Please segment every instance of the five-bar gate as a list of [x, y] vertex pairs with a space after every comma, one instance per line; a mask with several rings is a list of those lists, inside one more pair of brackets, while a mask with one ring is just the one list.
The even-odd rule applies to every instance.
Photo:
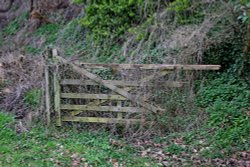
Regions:
[[167, 79], [170, 74], [176, 71], [210, 70], [220, 70], [220, 65], [186, 65], [150, 64], [92, 64], [75, 61], [71, 62], [59, 56], [57, 50], [54, 48], [50, 55], [46, 58], [45, 75], [45, 90], [47, 119], [49, 124], [51, 119], [51, 115], [55, 115], [57, 126], [61, 126], [63, 122], [82, 122], [105, 123], [144, 123], [150, 120], [146, 120], [148, 115], [154, 115], [160, 112], [164, 112], [164, 105], [158, 102], [165, 97], [159, 96], [165, 88], [179, 88], [186, 82]]

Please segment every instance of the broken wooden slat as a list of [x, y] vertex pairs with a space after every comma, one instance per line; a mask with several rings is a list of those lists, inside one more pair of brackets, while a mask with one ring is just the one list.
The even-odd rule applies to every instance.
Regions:
[[[125, 87], [126, 86], [133, 87], [150, 86], [160, 86], [158, 85], [165, 87], [182, 87], [185, 82], [172, 81], [168, 81], [155, 84], [146, 82], [129, 81], [115, 80], [104, 80], [102, 81], [108, 84], [113, 84], [117, 86], [121, 86]], [[99, 84], [93, 81], [89, 80], [81, 80], [67, 79], [63, 79], [60, 84], [63, 85], [99, 85]]]
[[[106, 112], [104, 111], [111, 112], [121, 112], [136, 113], [140, 113], [144, 112], [141, 108], [131, 107], [125, 107], [109, 106], [94, 106], [78, 105], [72, 105], [64, 104], [66, 105], [61, 105], [61, 109], [64, 110], [73, 110], [90, 111], [99, 111]], [[73, 113], [74, 116], [74, 111], [70, 112]]]
[[77, 93], [61, 93], [61, 98], [76, 99], [94, 99], [109, 100], [126, 100], [126, 98], [122, 97], [124, 96], [118, 95], [102, 94], [93, 94]]
[[173, 64], [174, 65], [168, 64], [99, 64], [85, 63], [77, 61], [74, 61], [74, 64], [87, 68], [100, 69], [110, 68], [123, 69], [121, 70], [135, 69], [154, 70], [173, 70], [177, 69], [188, 70], [218, 70], [222, 67], [219, 65], [191, 65]]
[[145, 120], [137, 119], [124, 119], [110, 118], [106, 118], [90, 117], [65, 117], [64, 116], [63, 121], [76, 122], [81, 122], [98, 123], [122, 123], [120, 124], [126, 123], [131, 124], [129, 123], [135, 124], [133, 123], [138, 123], [145, 122]]

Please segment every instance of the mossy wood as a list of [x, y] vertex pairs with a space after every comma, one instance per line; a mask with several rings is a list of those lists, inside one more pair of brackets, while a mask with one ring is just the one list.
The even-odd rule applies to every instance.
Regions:
[[[164, 76], [177, 70], [216, 70], [220, 69], [220, 65], [175, 65], [159, 64], [161, 65], [153, 64], [93, 64], [77, 62], [70, 62], [59, 56], [57, 50], [53, 49], [52, 54], [53, 52], [53, 89], [54, 109], [56, 116], [56, 125], [61, 126], [63, 122], [82, 122], [105, 123], [143, 123], [147, 122], [144, 116], [148, 113], [158, 113], [158, 111], [164, 112], [165, 110], [154, 104], [149, 100], [149, 97], [140, 95], [136, 96], [136, 92], [135, 90], [141, 87], [152, 87], [160, 85], [164, 87], [181, 87], [185, 82], [174, 81], [156, 82], [159, 78], [165, 77]], [[96, 74], [86, 69], [104, 69], [108, 68], [122, 70], [137, 70], [141, 71], [145, 70], [158, 71], [155, 73], [144, 77], [136, 81], [110, 80], [105, 80]], [[99, 93], [89, 90], [85, 93], [77, 92], [63, 92], [61, 88], [65, 86], [82, 87], [94, 86], [96, 87], [101, 86], [110, 90], [109, 93]], [[75, 72], [83, 78], [81, 79], [74, 79], [66, 78], [60, 79], [60, 69], [62, 64], [69, 66]], [[91, 116], [83, 115], [86, 113], [113, 113], [117, 115], [115, 117]], [[125, 116], [126, 113], [131, 115], [135, 114], [139, 114], [141, 115], [134, 118]], [[46, 109], [47, 117], [51, 117], [50, 110]], [[49, 86], [46, 86], [46, 92], [49, 91]], [[45, 78], [48, 78], [47, 74], [45, 69]], [[71, 103], [75, 101], [79, 102], [77, 104]], [[48, 85], [47, 80], [45, 85]]]
[[133, 123], [133, 124], [136, 123], [141, 123], [145, 122], [145, 120], [139, 119], [127, 119], [111, 118], [105, 118], [89, 117], [73, 117], [67, 116], [63, 118], [63, 121], [68, 122], [80, 122], [97, 123], [120, 123], [124, 124], [125, 123], [130, 123], [128, 124]]
[[62, 93], [61, 96], [61, 98], [76, 99], [95, 99], [110, 100], [126, 100], [126, 98], [120, 95], [116, 95], [100, 94], [93, 94], [77, 93]]
[[48, 61], [48, 57], [44, 57], [46, 58], [44, 59], [46, 63], [45, 67], [44, 68], [45, 85], [45, 107], [47, 120], [47, 124], [49, 127], [50, 123], [51, 111], [50, 112], [51, 108], [50, 92], [51, 91], [50, 88], [49, 70]]
[[140, 105], [146, 109], [151, 111], [155, 113], [158, 111], [159, 111], [163, 110], [155, 106], [145, 102], [144, 100], [139, 97], [136, 98], [131, 94], [129, 92], [122, 89], [118, 87], [111, 83], [107, 83], [103, 80], [97, 75], [93, 73], [91, 73], [84, 69], [79, 67], [76, 65], [72, 63], [68, 63], [68, 61], [60, 57], [56, 56], [54, 57], [59, 60], [61, 63], [68, 64], [71, 66], [74, 71], [78, 73], [84, 77], [86, 77], [94, 81], [95, 82], [100, 84], [110, 89], [118, 94], [123, 96], [129, 100]]
[[60, 93], [60, 86], [56, 73], [54, 73], [54, 107], [56, 114], [57, 120], [56, 124], [57, 126], [61, 126], [62, 122], [61, 121], [61, 113], [60, 98], [61, 100]]
[[132, 69], [151, 70], [190, 70], [218, 70], [220, 69], [220, 65], [188, 65], [176, 64], [172, 65], [168, 64], [97, 64], [83, 63], [78, 61], [74, 61], [74, 64], [86, 68], [104, 69], [107, 68], [124, 69], [128, 69], [132, 70]]
[[[136, 107], [124, 107], [118, 106], [120, 107], [116, 106], [93, 106], [77, 105], [62, 105], [61, 108], [63, 110], [80, 110], [81, 112], [86, 111], [102, 111], [119, 112], [136, 113], [140, 113], [145, 112], [144, 110]], [[73, 111], [72, 113], [74, 113]]]
[[[152, 87], [156, 86], [155, 84], [147, 82], [147, 83], [140, 82], [136, 81], [129, 81], [111, 80], [104, 80], [103, 82], [108, 84], [112, 84], [117, 86], [128, 87], [141, 87], [143, 86], [148, 87]], [[66, 80], [62, 80], [60, 84], [63, 85], [101, 85], [93, 81], [89, 80], [80, 80], [64, 79]], [[184, 82], [170, 81], [165, 81], [167, 82], [162, 82], [157, 85], [158, 86], [160, 85], [164, 87], [179, 87], [183, 86]]]

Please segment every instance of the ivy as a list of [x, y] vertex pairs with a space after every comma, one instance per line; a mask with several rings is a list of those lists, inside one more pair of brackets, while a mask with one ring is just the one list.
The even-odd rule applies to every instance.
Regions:
[[205, 108], [209, 116], [207, 123], [208, 128], [212, 129], [213, 133], [212, 137], [209, 139], [211, 144], [212, 142], [215, 148], [223, 149], [229, 151], [233, 148], [240, 150], [248, 150], [250, 145], [249, 141], [249, 137], [248, 133], [250, 129], [250, 122], [247, 112], [250, 108], [250, 95], [249, 82], [248, 82], [227, 74], [225, 74], [220, 77], [210, 81], [203, 87], [199, 90], [197, 99], [196, 100], [197, 105], [203, 108]]

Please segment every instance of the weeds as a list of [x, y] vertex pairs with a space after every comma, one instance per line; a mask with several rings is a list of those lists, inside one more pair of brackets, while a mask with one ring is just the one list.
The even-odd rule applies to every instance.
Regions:
[[42, 25], [39, 29], [36, 30], [35, 35], [39, 36], [40, 37], [46, 37], [46, 43], [47, 45], [52, 44], [57, 40], [58, 36], [57, 36], [59, 31], [61, 27], [60, 25], [56, 24], [44, 24], [46, 25]]
[[54, 166], [52, 165], [69, 166], [75, 165], [84, 166], [111, 166], [118, 165], [143, 167], [146, 163], [151, 166], [157, 166], [148, 158], [136, 157], [136, 149], [127, 144], [120, 146], [111, 145], [109, 134], [102, 132], [79, 132], [75, 130], [69, 131], [50, 129], [45, 129], [38, 125], [29, 132], [21, 134], [16, 134], [15, 131], [8, 126], [14, 122], [13, 117], [0, 112], [0, 164], [4, 166]]
[[250, 146], [250, 137], [248, 133], [250, 130], [250, 121], [249, 117], [246, 112], [250, 109], [250, 92], [249, 83], [229, 75], [222, 75], [221, 77], [211, 81], [199, 91], [199, 95], [197, 99], [197, 104], [202, 107], [206, 107], [206, 111], [208, 112], [209, 116], [208, 120], [206, 124], [206, 129], [211, 129], [212, 134], [207, 141], [212, 145], [211, 149], [216, 150], [223, 150], [223, 154], [228, 154], [234, 150], [249, 150]]
[[25, 20], [27, 20], [28, 16], [28, 12], [25, 12], [23, 13], [13, 21], [9, 23], [9, 25], [8, 26], [4, 28], [3, 32], [4, 36], [9, 36], [14, 35], [21, 29], [23, 25]]
[[29, 46], [25, 46], [25, 50], [26, 50], [28, 54], [32, 55], [36, 55], [40, 53], [41, 53], [42, 49], [40, 48], [35, 47], [31, 45], [27, 45]]
[[38, 107], [40, 104], [41, 99], [42, 95], [42, 90], [40, 89], [32, 89], [27, 92], [26, 93], [24, 97], [24, 102], [28, 105], [34, 108]]

